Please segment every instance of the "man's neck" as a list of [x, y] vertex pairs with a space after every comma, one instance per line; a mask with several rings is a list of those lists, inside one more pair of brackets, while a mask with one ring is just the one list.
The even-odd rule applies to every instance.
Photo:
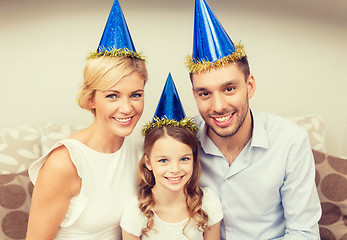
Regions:
[[231, 165], [238, 156], [250, 139], [251, 139], [252, 135], [253, 127], [253, 123], [252, 116], [250, 112], [249, 111], [242, 125], [239, 129], [233, 136], [225, 137], [221, 137], [217, 135], [212, 131], [208, 128], [207, 133], [210, 138], [228, 161], [229, 165]]

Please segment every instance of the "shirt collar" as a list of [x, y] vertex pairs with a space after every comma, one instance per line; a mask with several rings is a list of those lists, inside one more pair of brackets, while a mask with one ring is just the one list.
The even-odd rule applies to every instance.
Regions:
[[207, 135], [207, 125], [200, 115], [195, 118], [195, 121], [196, 123], [197, 121], [199, 130], [198, 129], [197, 137], [204, 152], [208, 154], [218, 155], [222, 155], [221, 154], [219, 150], [212, 141]]
[[207, 126], [205, 122], [200, 115], [199, 115], [194, 118], [194, 120], [197, 124], [198, 122], [198, 127], [199, 129], [197, 133], [197, 137], [201, 143], [202, 146], [205, 146], [207, 135]]
[[253, 124], [253, 129], [251, 141], [251, 147], [258, 147], [267, 149], [269, 146], [265, 128], [265, 124], [263, 119], [260, 114], [255, 111], [251, 111], [252, 118]]

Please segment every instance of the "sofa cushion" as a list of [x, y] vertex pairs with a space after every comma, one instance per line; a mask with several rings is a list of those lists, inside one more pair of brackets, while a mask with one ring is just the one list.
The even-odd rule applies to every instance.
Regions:
[[75, 124], [55, 124], [49, 123], [45, 125], [44, 125], [40, 128], [41, 136], [41, 144], [42, 150], [41, 155], [43, 155], [47, 153], [56, 142], [65, 138], [80, 130], [84, 129], [87, 126]]
[[85, 125], [69, 124], [56, 124], [49, 123], [42, 125], [26, 125], [10, 128], [6, 128], [0, 129], [0, 174], [18, 173], [27, 169], [33, 161], [37, 160], [43, 155], [58, 141], [69, 136], [79, 130], [83, 129]]
[[325, 240], [347, 240], [347, 159], [344, 159], [331, 156], [318, 151], [313, 150], [313, 154], [315, 159], [316, 169], [316, 184], [322, 208], [322, 216], [319, 222], [321, 238]]
[[308, 133], [312, 149], [318, 151], [322, 152], [326, 152], [325, 139], [325, 127], [323, 118], [320, 116], [311, 114], [311, 115], [304, 116], [300, 117], [293, 117], [287, 118], [292, 121], [307, 131]]
[[40, 133], [37, 127], [29, 125], [31, 126], [22, 126], [11, 128], [6, 128], [0, 129], [0, 174], [17, 173], [26, 170], [32, 162], [40, 157], [41, 153]]
[[4, 174], [0, 175], [0, 239], [4, 240], [21, 239], [25, 239], [27, 227], [27, 223], [28, 219], [33, 189], [33, 185], [30, 180], [27, 171], [24, 171], [20, 173], [10, 174]]

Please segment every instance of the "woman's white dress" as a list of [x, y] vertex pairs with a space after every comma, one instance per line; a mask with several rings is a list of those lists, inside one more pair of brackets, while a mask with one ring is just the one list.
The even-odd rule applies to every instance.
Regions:
[[142, 155], [142, 139], [138, 137], [135, 139], [129, 136], [125, 138], [123, 145], [117, 152], [109, 154], [98, 152], [90, 148], [79, 141], [74, 139], [65, 139], [57, 142], [47, 154], [32, 164], [29, 169], [29, 174], [31, 181], [35, 184], [39, 170], [45, 162], [49, 153], [58, 147], [64, 145], [69, 151], [72, 162], [76, 166], [78, 173], [82, 180], [81, 190], [78, 196], [72, 198], [66, 214], [61, 224], [55, 239], [104, 240], [120, 240], [121, 236], [120, 221], [123, 209], [130, 197], [136, 194], [136, 177], [137, 165]]

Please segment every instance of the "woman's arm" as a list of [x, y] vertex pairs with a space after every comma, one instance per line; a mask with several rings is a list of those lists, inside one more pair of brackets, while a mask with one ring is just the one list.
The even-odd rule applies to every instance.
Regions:
[[65, 146], [61, 146], [52, 152], [45, 163], [40, 170], [36, 181], [33, 193], [31, 207], [29, 217], [27, 235], [27, 240], [53, 239], [56, 234], [69, 206], [70, 199], [74, 196], [78, 195], [81, 187], [81, 181], [76, 168], [72, 162], [68, 151]]
[[138, 237], [134, 235], [129, 233], [123, 229], [122, 230], [122, 239], [125, 240], [140, 240], [140, 237]]
[[210, 227], [206, 227], [204, 233], [204, 240], [219, 240], [220, 238], [220, 222], [217, 223]]

